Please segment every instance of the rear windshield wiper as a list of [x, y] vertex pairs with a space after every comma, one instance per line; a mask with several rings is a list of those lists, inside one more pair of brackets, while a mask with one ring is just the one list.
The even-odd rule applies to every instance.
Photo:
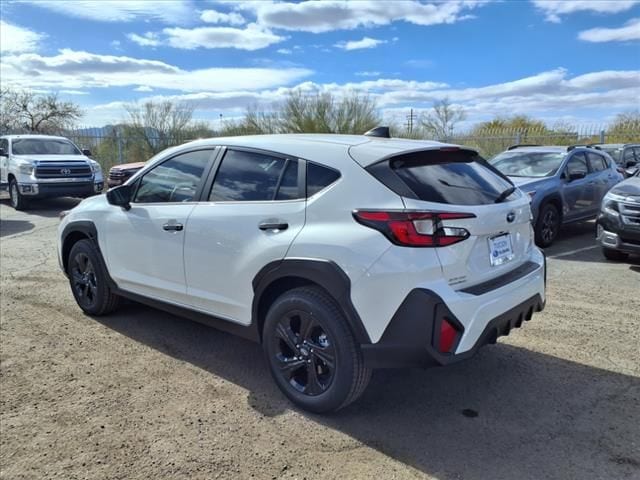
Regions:
[[516, 188], [515, 186], [512, 186], [503, 191], [496, 199], [494, 203], [500, 203], [502, 202], [512, 194], [515, 192]]

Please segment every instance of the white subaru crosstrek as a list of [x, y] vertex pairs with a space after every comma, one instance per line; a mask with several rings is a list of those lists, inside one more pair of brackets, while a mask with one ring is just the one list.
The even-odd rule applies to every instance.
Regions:
[[374, 367], [445, 365], [472, 356], [478, 348], [519, 327], [545, 304], [545, 256], [534, 244], [529, 198], [471, 149], [427, 141], [381, 138], [379, 129], [373, 136], [321, 135], [266, 135], [199, 140], [161, 152], [125, 184], [83, 202], [64, 215], [59, 229], [58, 257], [79, 307], [91, 316], [111, 313], [125, 296], [260, 342], [276, 384], [294, 404], [319, 413], [339, 409], [354, 401], [364, 391]]

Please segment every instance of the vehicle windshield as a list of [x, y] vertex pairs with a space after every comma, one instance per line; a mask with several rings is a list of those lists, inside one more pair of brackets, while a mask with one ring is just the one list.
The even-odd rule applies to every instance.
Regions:
[[600, 147], [599, 149], [605, 152], [611, 156], [614, 160], [617, 163], [621, 163], [622, 157], [621, 157], [623, 149], [623, 148], [619, 147], [611, 148]]
[[490, 160], [490, 163], [504, 175], [516, 177], [544, 177], [551, 176], [556, 173], [565, 157], [566, 153], [546, 152], [526, 152], [509, 151], [500, 154]]
[[12, 153], [18, 155], [81, 155], [81, 152], [70, 141], [62, 139], [27, 138], [22, 138], [18, 139], [14, 139], [12, 143]]

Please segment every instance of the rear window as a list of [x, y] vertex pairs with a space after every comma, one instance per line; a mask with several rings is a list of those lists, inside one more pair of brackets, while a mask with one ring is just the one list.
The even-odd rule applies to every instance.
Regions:
[[309, 162], [307, 164], [307, 196], [309, 197], [317, 193], [332, 184], [340, 178], [340, 174], [338, 171]]
[[465, 205], [478, 205], [494, 203], [501, 195], [505, 191], [511, 188], [512, 184], [506, 179], [491, 169], [483, 159], [473, 152], [463, 150], [457, 151], [441, 151], [437, 150], [412, 153], [396, 157], [390, 160], [389, 166], [418, 199], [425, 201], [448, 204]]

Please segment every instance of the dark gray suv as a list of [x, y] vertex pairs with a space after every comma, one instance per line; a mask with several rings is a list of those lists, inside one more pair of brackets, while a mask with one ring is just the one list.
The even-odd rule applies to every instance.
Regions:
[[597, 217], [602, 199], [612, 186], [623, 180], [623, 175], [617, 171], [616, 164], [606, 152], [585, 146], [514, 146], [493, 158], [490, 163], [502, 173], [507, 176], [523, 191], [530, 196], [536, 243], [542, 247], [549, 247], [556, 238], [562, 224], [591, 219]]

